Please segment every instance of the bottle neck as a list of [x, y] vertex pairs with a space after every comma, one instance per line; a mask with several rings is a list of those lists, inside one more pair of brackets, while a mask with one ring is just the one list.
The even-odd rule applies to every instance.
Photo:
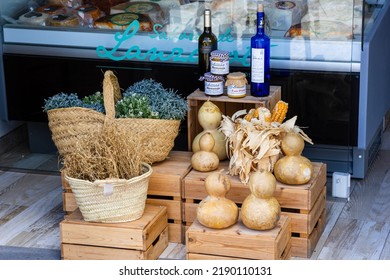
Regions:
[[264, 34], [264, 12], [257, 12], [257, 34]]
[[211, 13], [208, 11], [206, 11], [204, 15], [204, 31], [207, 32], [211, 32]]

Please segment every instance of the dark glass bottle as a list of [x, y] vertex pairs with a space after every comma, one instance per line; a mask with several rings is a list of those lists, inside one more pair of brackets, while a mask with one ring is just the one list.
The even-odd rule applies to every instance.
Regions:
[[257, 17], [257, 34], [251, 38], [251, 95], [254, 96], [260, 97], [269, 95], [270, 81], [270, 38], [265, 34], [264, 27], [264, 11], [263, 4], [258, 4]]
[[[200, 36], [198, 40], [198, 61], [199, 73], [200, 77], [203, 77], [205, 73], [210, 72], [210, 54], [213, 50], [217, 50], [218, 44], [217, 37], [212, 33], [211, 22], [211, 12], [208, 8], [204, 12], [204, 31]], [[200, 84], [200, 89], [204, 91], [204, 84], [202, 81]]]

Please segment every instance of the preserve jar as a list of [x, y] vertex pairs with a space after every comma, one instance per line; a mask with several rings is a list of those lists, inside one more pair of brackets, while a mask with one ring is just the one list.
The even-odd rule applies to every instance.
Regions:
[[211, 96], [218, 96], [223, 94], [224, 86], [224, 80], [223, 76], [215, 75], [209, 72], [206, 72], [202, 78], [200, 78], [204, 80], [205, 94]]
[[233, 72], [228, 75], [227, 74], [227, 79], [225, 85], [227, 88], [227, 93], [229, 97], [234, 98], [241, 98], [246, 96], [246, 86], [248, 82], [247, 81], [245, 73], [239, 72]]
[[219, 50], [215, 50], [210, 53], [210, 72], [215, 75], [227, 75], [229, 72], [229, 52], [227, 51]]

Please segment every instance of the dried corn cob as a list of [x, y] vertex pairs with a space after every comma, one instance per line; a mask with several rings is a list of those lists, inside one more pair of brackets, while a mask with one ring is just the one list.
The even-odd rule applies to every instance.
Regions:
[[257, 118], [258, 116], [258, 111], [257, 113], [256, 109], [250, 109], [250, 111], [245, 115], [244, 119], [250, 122], [252, 118]]
[[271, 117], [271, 121], [274, 122], [282, 123], [283, 121], [286, 117], [288, 109], [288, 103], [285, 102], [281, 100], [279, 100], [276, 104], [272, 111]]
[[265, 107], [258, 107], [256, 110], [258, 116], [256, 117], [265, 125], [267, 125], [271, 123], [271, 113], [269, 109]]

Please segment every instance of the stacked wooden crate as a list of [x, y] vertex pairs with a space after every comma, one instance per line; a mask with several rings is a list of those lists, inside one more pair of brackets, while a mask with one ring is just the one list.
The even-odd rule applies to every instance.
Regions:
[[78, 209], [67, 215], [60, 225], [61, 255], [62, 259], [73, 260], [136, 260], [140, 259], [149, 260], [158, 259], [161, 254], [168, 245], [168, 227], [167, 210], [165, 206], [156, 206], [146, 204], [143, 216], [139, 219], [131, 222], [115, 223], [106, 223], [86, 222]]
[[152, 165], [153, 171], [149, 183], [147, 203], [155, 205], [159, 205], [166, 206], [168, 211], [168, 218], [169, 240], [171, 242], [180, 243], [184, 243], [185, 233], [182, 219], [183, 215], [182, 211], [183, 205], [182, 197], [184, 177], [191, 171], [191, 159], [192, 153], [183, 151], [172, 151], [167, 159], [160, 163], [156, 163]]
[[[291, 218], [291, 234], [292, 240], [291, 256], [298, 257], [309, 258], [311, 255], [325, 226], [326, 192], [326, 164], [314, 162], [314, 173], [311, 181], [303, 185], [286, 185], [278, 182], [274, 195], [278, 200], [282, 209], [282, 214]], [[189, 227], [196, 218], [196, 210], [199, 202], [207, 196], [204, 184], [206, 178], [211, 172], [200, 172], [193, 169], [186, 177], [184, 181], [184, 215], [183, 220], [187, 228]], [[226, 197], [232, 200], [240, 206], [244, 200], [250, 193], [248, 186], [242, 183], [237, 176], [229, 176], [231, 183], [231, 188]], [[228, 170], [228, 161], [222, 161], [219, 169]]]
[[[167, 159], [161, 162], [152, 165], [153, 172], [150, 178], [148, 190], [148, 197], [146, 203], [161, 206], [166, 206], [168, 213], [168, 222], [169, 242], [184, 243], [184, 229], [182, 219], [182, 183], [185, 177], [191, 169], [191, 159], [192, 153], [184, 151], [171, 151]], [[63, 209], [67, 215], [72, 213], [78, 208], [76, 200], [68, 183], [63, 178], [62, 182], [63, 190]]]
[[219, 107], [223, 115], [231, 116], [238, 111], [245, 109], [249, 111], [250, 108], [265, 107], [271, 110], [281, 98], [281, 87], [277, 86], [270, 86], [270, 95], [265, 97], [255, 97], [248, 95], [244, 98], [234, 99], [225, 95], [217, 97], [210, 97], [205, 95], [203, 91], [197, 90], [192, 93], [187, 97], [188, 109], [187, 123], [188, 135], [188, 148], [190, 152], [192, 149], [192, 143], [197, 134], [199, 134], [203, 129], [198, 122], [198, 111], [205, 101], [209, 100]]
[[253, 230], [249, 229], [243, 225], [241, 221], [226, 229], [211, 229], [203, 226], [195, 219], [186, 232], [186, 258], [192, 260], [208, 259], [206, 260], [216, 259], [220, 260], [227, 259], [241, 259], [264, 260], [284, 260], [290, 258], [291, 248], [291, 219], [287, 216], [282, 215], [276, 227], [270, 230], [263, 231]]

